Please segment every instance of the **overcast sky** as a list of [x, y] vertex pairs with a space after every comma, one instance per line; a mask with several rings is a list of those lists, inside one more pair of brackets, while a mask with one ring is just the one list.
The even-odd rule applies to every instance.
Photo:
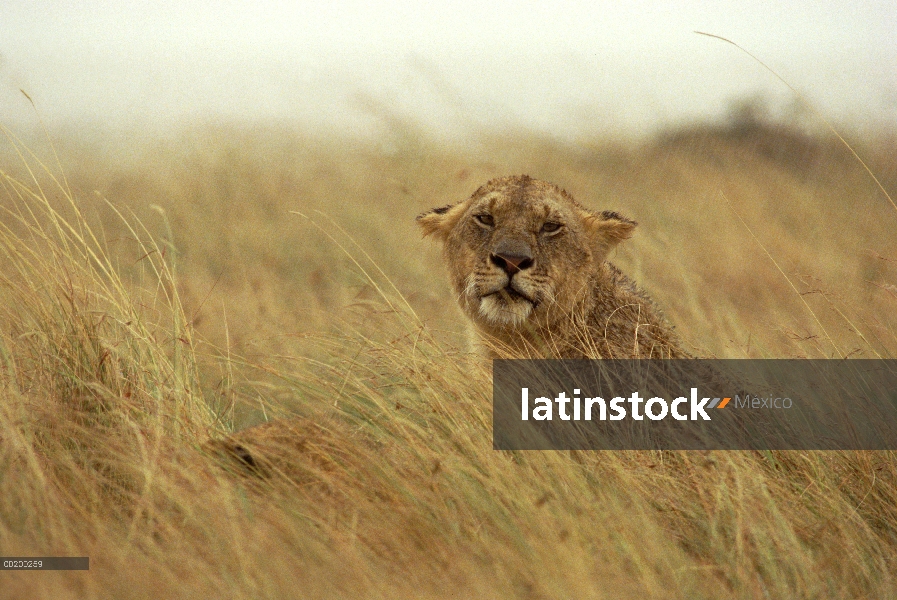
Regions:
[[154, 128], [194, 120], [293, 120], [309, 125], [369, 133], [390, 114], [410, 114], [444, 134], [518, 124], [567, 137], [620, 129], [645, 133], [660, 124], [722, 115], [731, 99], [761, 92], [783, 105], [792, 98], [788, 89], [754, 61], [730, 45], [693, 33], [696, 29], [728, 37], [757, 55], [830, 116], [858, 123], [897, 122], [897, 7], [895, 0], [659, 2], [540, 2], [469, 0], [428, 6], [420, 1], [368, 2], [177, 1], [105, 0], [92, 1], [0, 0], [0, 121], [14, 123], [31, 118], [20, 88], [28, 92], [50, 124], [78, 121], [99, 125]]

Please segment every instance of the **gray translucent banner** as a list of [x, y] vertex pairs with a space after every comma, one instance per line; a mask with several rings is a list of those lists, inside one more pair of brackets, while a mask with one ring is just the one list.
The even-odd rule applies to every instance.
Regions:
[[0, 557], [0, 570], [89, 570], [89, 557]]
[[586, 449], [617, 450], [666, 449], [779, 450], [897, 450], [897, 360], [813, 360], [494, 360], [493, 365], [493, 440], [495, 449], [510, 450]]

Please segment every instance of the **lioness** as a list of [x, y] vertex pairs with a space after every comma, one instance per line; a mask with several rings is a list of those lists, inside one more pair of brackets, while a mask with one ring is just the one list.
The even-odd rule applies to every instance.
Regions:
[[631, 235], [637, 223], [614, 212], [590, 212], [563, 190], [553, 184], [523, 175], [493, 179], [474, 192], [467, 200], [423, 213], [416, 218], [426, 236], [431, 235], [443, 242], [443, 253], [460, 306], [474, 324], [475, 339], [488, 357], [633, 358], [690, 358], [653, 301], [607, 259], [612, 248]]

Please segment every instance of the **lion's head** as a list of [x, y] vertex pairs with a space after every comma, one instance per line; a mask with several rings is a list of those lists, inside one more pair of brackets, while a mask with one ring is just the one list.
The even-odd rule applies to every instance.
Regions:
[[590, 212], [563, 190], [552, 184], [522, 175], [494, 179], [478, 189], [469, 199], [456, 204], [430, 210], [417, 218], [425, 236], [432, 235], [443, 242], [444, 257], [449, 266], [451, 281], [463, 310], [480, 328], [488, 330], [506, 330], [524, 327], [528, 324], [548, 325], [560, 315], [567, 314], [590, 297], [592, 278], [611, 250], [621, 241], [631, 236], [636, 223], [613, 212]]

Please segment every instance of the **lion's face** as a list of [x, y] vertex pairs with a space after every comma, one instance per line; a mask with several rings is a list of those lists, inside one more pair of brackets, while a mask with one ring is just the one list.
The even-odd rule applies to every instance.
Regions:
[[603, 262], [613, 245], [630, 235], [636, 224], [613, 213], [591, 213], [578, 204], [565, 192], [552, 184], [522, 176], [494, 179], [479, 189], [467, 201], [426, 212], [417, 219], [427, 235], [433, 234], [444, 242], [444, 255], [449, 265], [452, 282], [462, 307], [474, 322], [487, 328], [518, 328], [531, 321], [547, 323], [551, 315], [568, 313], [578, 301], [589, 295], [588, 285], [595, 266]]

